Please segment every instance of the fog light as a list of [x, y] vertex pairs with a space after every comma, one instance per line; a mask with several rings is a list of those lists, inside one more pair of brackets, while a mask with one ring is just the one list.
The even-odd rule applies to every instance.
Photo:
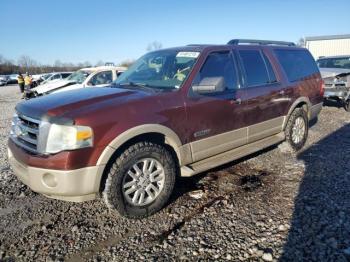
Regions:
[[53, 174], [47, 173], [45, 174], [44, 174], [42, 178], [43, 182], [47, 187], [51, 187], [52, 188], [57, 186], [57, 182], [56, 178]]

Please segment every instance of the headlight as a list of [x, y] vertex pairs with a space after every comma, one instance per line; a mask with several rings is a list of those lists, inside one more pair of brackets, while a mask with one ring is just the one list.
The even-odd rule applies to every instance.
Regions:
[[61, 151], [67, 150], [71, 150], [93, 146], [93, 132], [91, 128], [87, 126], [68, 126], [55, 124], [51, 124], [46, 122], [42, 122], [40, 126], [40, 132], [38, 146], [38, 151], [44, 153], [57, 153]]

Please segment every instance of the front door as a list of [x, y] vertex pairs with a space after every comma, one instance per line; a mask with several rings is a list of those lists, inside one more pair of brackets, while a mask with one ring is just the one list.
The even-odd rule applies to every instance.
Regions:
[[245, 144], [247, 140], [247, 131], [244, 127], [243, 101], [241, 101], [244, 90], [239, 89], [239, 84], [237, 68], [230, 51], [224, 51], [220, 52], [211, 52], [208, 56], [194, 80], [192, 85], [199, 85], [203, 79], [218, 78], [223, 78], [225, 87], [223, 91], [214, 93], [202, 94], [191, 93], [186, 107], [189, 123], [187, 126], [191, 129], [187, 130], [191, 135], [191, 147], [193, 160], [196, 161], [224, 152], [241, 145]]

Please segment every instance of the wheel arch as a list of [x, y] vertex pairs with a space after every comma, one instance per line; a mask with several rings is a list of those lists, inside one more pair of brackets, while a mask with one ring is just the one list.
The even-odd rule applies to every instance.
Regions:
[[310, 111], [310, 109], [312, 105], [310, 101], [307, 97], [300, 97], [294, 101], [291, 107], [290, 107], [286, 117], [283, 124], [283, 130], [285, 129], [289, 119], [292, 113], [295, 109], [296, 108], [303, 108], [306, 112], [309, 120], [311, 116]]
[[128, 142], [134, 140], [138, 140], [138, 138], [142, 137], [146, 139], [148, 137], [153, 140], [153, 139], [163, 137], [164, 141], [163, 142], [173, 148], [176, 153], [177, 157], [181, 160], [181, 155], [180, 148], [182, 145], [182, 143], [178, 136], [174, 131], [167, 127], [159, 124], [147, 124], [134, 127], [125, 131], [112, 140], [105, 149], [100, 156], [97, 162], [97, 165], [102, 165], [107, 163], [111, 157], [114, 152]]
[[106, 170], [108, 170], [113, 163], [113, 160], [124, 150], [129, 146], [135, 143], [142, 141], [146, 141], [160, 143], [165, 144], [172, 154], [178, 167], [192, 160], [192, 156], [190, 152], [189, 146], [184, 146], [178, 136], [174, 131], [167, 127], [162, 125], [156, 124], [145, 124], [129, 129], [122, 133], [112, 140], [109, 144], [104, 150], [97, 161], [97, 165], [104, 165], [105, 167], [103, 173], [100, 180], [100, 188], [103, 187], [106, 176]]

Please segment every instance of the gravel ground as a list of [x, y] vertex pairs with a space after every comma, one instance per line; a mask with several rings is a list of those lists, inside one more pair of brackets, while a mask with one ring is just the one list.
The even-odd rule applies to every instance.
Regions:
[[284, 143], [239, 161], [234, 162], [190, 179], [182, 179], [178, 181], [177, 189], [167, 207], [152, 217], [142, 220], [127, 220], [108, 210], [101, 199], [80, 204], [52, 200], [32, 192], [18, 181], [9, 167], [6, 154], [6, 142], [14, 107], [20, 96], [16, 87], [0, 87], [0, 261], [94, 261], [185, 260], [284, 261], [346, 261], [350, 259], [350, 160], [350, 115], [341, 108], [331, 105], [325, 106], [317, 121], [310, 130], [307, 144], [303, 151], [296, 154], [290, 151], [288, 146]]

